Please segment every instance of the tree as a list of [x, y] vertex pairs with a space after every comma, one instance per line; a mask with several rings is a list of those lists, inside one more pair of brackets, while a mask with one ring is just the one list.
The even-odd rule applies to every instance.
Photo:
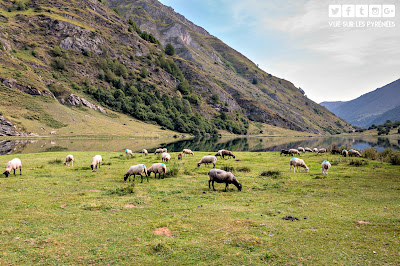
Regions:
[[165, 48], [165, 53], [168, 55], [173, 56], [175, 54], [175, 50], [171, 43], [168, 43]]

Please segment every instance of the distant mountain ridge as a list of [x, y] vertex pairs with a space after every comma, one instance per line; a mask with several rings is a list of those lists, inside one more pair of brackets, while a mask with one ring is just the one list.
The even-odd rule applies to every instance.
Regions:
[[345, 102], [322, 102], [321, 104], [338, 116], [344, 119], [352, 125], [359, 126], [367, 128], [373, 124], [379, 124], [388, 120], [400, 120], [399, 112], [400, 106], [400, 78], [382, 87], [361, 96], [353, 100]]

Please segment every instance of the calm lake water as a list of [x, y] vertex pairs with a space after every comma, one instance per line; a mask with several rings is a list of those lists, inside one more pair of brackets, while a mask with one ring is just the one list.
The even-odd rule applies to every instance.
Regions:
[[327, 148], [333, 145], [340, 147], [354, 148], [360, 150], [371, 147], [375, 147], [380, 151], [389, 148], [396, 150], [400, 150], [400, 137], [360, 137], [337, 136], [333, 137], [311, 137], [305, 138], [295, 137], [265, 137], [261, 138], [251, 137], [236, 138], [232, 139], [222, 138], [203, 138], [184, 140], [178, 140], [168, 143], [161, 139], [120, 138], [102, 139], [95, 138], [91, 139], [46, 139], [0, 140], [0, 155], [8, 154], [29, 153], [59, 151], [123, 151], [128, 148], [135, 152], [139, 152], [144, 148], [151, 152], [160, 147], [165, 147], [171, 152], [177, 152], [187, 148], [197, 151], [202, 151], [215, 152], [221, 149], [226, 149], [234, 151], [250, 151], [254, 152], [269, 151], [279, 151], [282, 149], [302, 147], [319, 148]]

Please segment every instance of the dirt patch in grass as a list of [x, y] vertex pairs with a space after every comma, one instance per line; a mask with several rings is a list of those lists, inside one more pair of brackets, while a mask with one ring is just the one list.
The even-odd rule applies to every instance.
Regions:
[[155, 229], [154, 234], [157, 235], [164, 235], [168, 237], [172, 237], [172, 234], [170, 230], [166, 227], [163, 227]]
[[371, 222], [362, 220], [357, 220], [357, 223], [361, 225], [367, 224], [371, 224], [369, 223]]
[[131, 208], [135, 208], [138, 206], [131, 204], [128, 204], [124, 205], [124, 208], [127, 209]]

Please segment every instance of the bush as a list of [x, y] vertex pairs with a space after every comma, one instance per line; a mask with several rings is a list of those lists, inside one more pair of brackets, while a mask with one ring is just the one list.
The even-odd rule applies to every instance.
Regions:
[[361, 166], [368, 165], [368, 162], [365, 160], [352, 160], [349, 162], [349, 166], [350, 165], [358, 167]]
[[62, 58], [55, 58], [51, 64], [52, 67], [56, 70], [65, 70], [66, 68], [66, 63], [64, 59]]
[[240, 172], [250, 172], [251, 171], [249, 167], [243, 167], [236, 169]]
[[268, 171], [263, 171], [260, 175], [260, 176], [264, 176], [269, 177], [273, 179], [279, 178], [281, 174], [281, 172], [277, 170], [266, 170]]
[[173, 56], [175, 54], [175, 50], [171, 43], [168, 43], [165, 48], [165, 53], [168, 55]]
[[393, 165], [400, 165], [400, 152], [398, 151], [395, 152], [394, 151], [390, 158], [390, 163]]
[[134, 194], [135, 182], [131, 182], [133, 183], [128, 183], [127, 185], [123, 187], [119, 187], [115, 189], [111, 190], [109, 190], [106, 194], [110, 195], [114, 195], [115, 194], [119, 196], [129, 195], [130, 194]]
[[363, 157], [368, 159], [377, 160], [379, 157], [379, 153], [377, 149], [372, 147], [373, 148], [369, 148], [365, 149], [363, 153], [362, 154]]

